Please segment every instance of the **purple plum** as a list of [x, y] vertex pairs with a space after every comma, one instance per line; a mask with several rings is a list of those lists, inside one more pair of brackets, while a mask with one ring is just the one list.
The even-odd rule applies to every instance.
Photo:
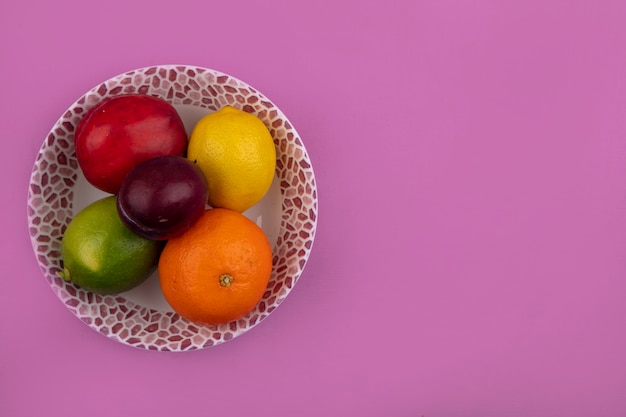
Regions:
[[190, 228], [201, 216], [205, 210], [208, 199], [208, 187], [203, 172], [194, 163], [183, 157], [170, 155], [152, 158], [140, 163], [129, 172], [123, 181], [117, 197], [117, 209], [123, 223], [132, 231], [141, 236], [154, 240], [165, 240], [181, 234]]

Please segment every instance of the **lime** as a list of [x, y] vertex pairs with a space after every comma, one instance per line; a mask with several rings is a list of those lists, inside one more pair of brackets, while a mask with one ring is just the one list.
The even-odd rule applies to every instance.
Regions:
[[94, 202], [83, 209], [71, 220], [62, 238], [61, 253], [63, 261], [63, 271], [58, 274], [65, 279], [89, 291], [100, 294], [115, 294], [129, 290], [141, 284], [155, 268], [162, 248], [162, 243], [144, 238], [134, 233], [123, 224], [117, 212], [115, 196], [108, 196]]
[[220, 207], [242, 212], [256, 204], [268, 192], [274, 177], [276, 166], [276, 149], [270, 132], [261, 119], [254, 115], [227, 105], [215, 112], [205, 116], [196, 123], [190, 136], [187, 153], [187, 158], [196, 163], [206, 176], [209, 194], [209, 204], [213, 207]]

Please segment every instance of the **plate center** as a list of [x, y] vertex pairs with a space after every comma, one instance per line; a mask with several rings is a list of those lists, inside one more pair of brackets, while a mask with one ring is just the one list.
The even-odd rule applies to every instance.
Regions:
[[[268, 192], [260, 202], [243, 213], [264, 230], [273, 249], [279, 236], [282, 205], [282, 196], [279, 182], [276, 176]], [[131, 290], [120, 294], [129, 301], [148, 308], [163, 312], [171, 312], [172, 310], [160, 290], [158, 272], [154, 271], [145, 282]], [[78, 177], [75, 185], [72, 211], [74, 216], [91, 202], [111, 195], [97, 189], [87, 182], [81, 170], [77, 170]], [[174, 105], [184, 123], [188, 136], [199, 119], [211, 111], [207, 109], [188, 105]]]

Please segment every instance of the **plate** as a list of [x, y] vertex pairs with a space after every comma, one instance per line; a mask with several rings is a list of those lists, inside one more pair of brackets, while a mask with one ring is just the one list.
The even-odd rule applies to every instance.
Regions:
[[[212, 69], [185, 65], [163, 65], [136, 69], [114, 77], [96, 86], [77, 100], [54, 125], [42, 144], [33, 167], [28, 192], [27, 212], [30, 237], [36, 258], [45, 278], [62, 303], [81, 321], [99, 333], [118, 342], [138, 348], [161, 351], [189, 351], [215, 346], [240, 336], [259, 324], [273, 312], [289, 294], [301, 275], [311, 252], [317, 223], [317, 189], [312, 165], [301, 138], [280, 109], [255, 88], [232, 76]], [[273, 249], [273, 268], [267, 290], [258, 304], [250, 313], [238, 320], [226, 324], [211, 326], [192, 323], [175, 313], [168, 305], [160, 291], [157, 272], [153, 273], [143, 284], [130, 291], [112, 296], [97, 295], [66, 282], [57, 275], [61, 268], [61, 240], [66, 227], [75, 214], [88, 204], [108, 194], [94, 188], [84, 178], [77, 162], [74, 146], [74, 131], [85, 112], [105, 98], [126, 93], [138, 93], [164, 98], [177, 109], [189, 134], [194, 124], [204, 115], [229, 105], [256, 115], [265, 123], [274, 139], [277, 153], [276, 174], [269, 192], [259, 203], [243, 213], [265, 230]]]

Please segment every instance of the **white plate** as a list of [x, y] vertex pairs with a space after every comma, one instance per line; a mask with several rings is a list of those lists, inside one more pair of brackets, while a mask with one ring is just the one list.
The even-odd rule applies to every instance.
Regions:
[[[312, 166], [300, 137], [283, 113], [266, 97], [249, 85], [229, 75], [210, 69], [184, 65], [165, 65], [138, 69], [114, 77], [93, 88], [73, 104], [51, 129], [40, 150], [33, 167], [28, 193], [28, 212], [29, 232], [36, 257], [45, 277], [61, 301], [82, 321], [93, 329], [114, 340], [138, 348], [166, 351], [186, 351], [214, 346], [242, 335], [265, 319], [287, 296], [300, 277], [312, 248], [317, 222], [317, 192]], [[56, 274], [61, 269], [60, 248], [62, 235], [71, 218], [90, 202], [107, 195], [87, 183], [77, 163], [74, 147], [74, 130], [85, 112], [106, 97], [127, 93], [139, 93], [160, 97], [171, 103], [178, 111], [185, 124], [188, 133], [199, 118], [228, 104], [254, 114], [264, 121], [273, 136], [277, 152], [276, 176], [268, 194], [256, 205], [243, 213], [264, 229], [273, 247], [273, 270], [267, 290], [256, 308], [243, 318], [223, 325], [209, 326], [192, 323], [173, 312], [160, 292], [157, 271], [143, 284], [133, 290], [114, 296], [99, 296], [66, 282]]]

